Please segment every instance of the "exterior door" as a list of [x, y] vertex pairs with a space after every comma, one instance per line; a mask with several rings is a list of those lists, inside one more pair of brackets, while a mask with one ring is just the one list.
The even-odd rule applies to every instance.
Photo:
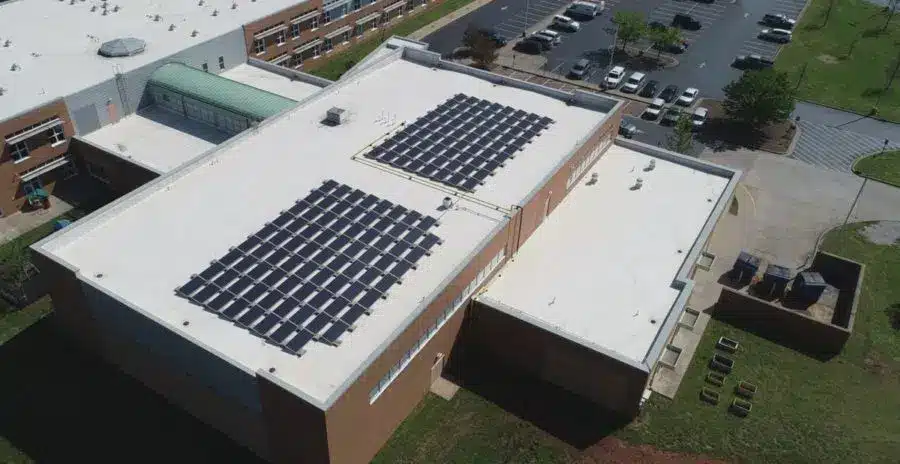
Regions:
[[434, 364], [431, 369], [431, 383], [433, 383], [440, 378], [443, 370], [445, 357], [443, 353], [438, 353], [435, 358]]

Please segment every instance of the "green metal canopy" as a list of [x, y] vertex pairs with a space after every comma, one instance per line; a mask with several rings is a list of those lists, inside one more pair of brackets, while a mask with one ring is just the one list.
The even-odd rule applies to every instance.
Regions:
[[168, 63], [155, 70], [149, 80], [148, 84], [167, 89], [206, 103], [255, 120], [263, 120], [295, 105], [296, 101], [238, 82], [196, 69], [180, 63]]

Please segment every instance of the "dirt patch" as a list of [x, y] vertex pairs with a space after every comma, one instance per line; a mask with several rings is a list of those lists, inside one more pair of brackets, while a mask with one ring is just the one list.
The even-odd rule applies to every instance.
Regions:
[[816, 58], [820, 61], [826, 64], [835, 64], [839, 63], [840, 60], [838, 58], [831, 55], [825, 54], [821, 54]]
[[728, 150], [742, 147], [766, 151], [777, 154], [786, 154], [796, 133], [796, 126], [790, 120], [768, 126], [758, 130], [748, 130], [745, 125], [734, 122], [727, 118], [721, 102], [714, 100], [703, 100], [702, 105], [709, 109], [708, 121], [703, 129], [697, 136], [703, 143], [717, 150]]
[[631, 464], [636, 463], [659, 464], [672, 464], [676, 463], [683, 464], [724, 464], [725, 461], [710, 459], [704, 456], [662, 451], [647, 445], [633, 446], [619, 439], [611, 437], [607, 437], [585, 451], [575, 462], [579, 464]]
[[900, 221], [881, 221], [870, 224], [861, 230], [862, 234], [870, 243], [878, 245], [894, 245], [900, 243]]

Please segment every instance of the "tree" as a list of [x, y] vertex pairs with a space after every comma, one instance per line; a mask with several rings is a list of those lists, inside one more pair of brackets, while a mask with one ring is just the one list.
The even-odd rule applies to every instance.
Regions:
[[661, 52], [675, 45], [680, 44], [683, 40], [680, 30], [676, 28], [668, 28], [650, 29], [647, 34], [657, 52], [657, 59], [661, 57]]
[[617, 35], [617, 41], [621, 44], [621, 48], [624, 50], [628, 43], [636, 42], [646, 34], [646, 26], [644, 18], [642, 14], [635, 12], [619, 11], [616, 12], [612, 22], [618, 26]]
[[678, 153], [687, 154], [693, 145], [693, 126], [688, 115], [682, 114], [675, 124], [673, 132], [667, 137], [667, 146], [670, 150], [678, 152]]
[[498, 46], [496, 42], [482, 33], [478, 36], [476, 38], [471, 49], [471, 55], [476, 66], [483, 69], [489, 69], [497, 59], [498, 55]]
[[781, 122], [787, 120], [794, 108], [794, 102], [793, 93], [786, 73], [768, 69], [745, 72], [739, 79], [728, 84], [724, 87], [725, 98], [723, 105], [725, 112], [729, 118], [748, 125], [753, 128], [759, 128], [767, 124]]

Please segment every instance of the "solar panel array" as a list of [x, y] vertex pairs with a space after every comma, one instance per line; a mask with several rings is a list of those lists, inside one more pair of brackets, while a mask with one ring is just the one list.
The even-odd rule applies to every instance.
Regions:
[[555, 121], [550, 118], [463, 94], [457, 94], [369, 151], [365, 156], [427, 178], [470, 192], [480, 185], [508, 160]]
[[304, 345], [312, 339], [337, 345], [342, 334], [351, 329], [361, 316], [369, 313], [373, 304], [388, 293], [441, 240], [429, 231], [437, 225], [437, 220], [334, 181], [328, 180], [260, 230], [178, 288], [176, 293], [294, 353], [302, 354]]

